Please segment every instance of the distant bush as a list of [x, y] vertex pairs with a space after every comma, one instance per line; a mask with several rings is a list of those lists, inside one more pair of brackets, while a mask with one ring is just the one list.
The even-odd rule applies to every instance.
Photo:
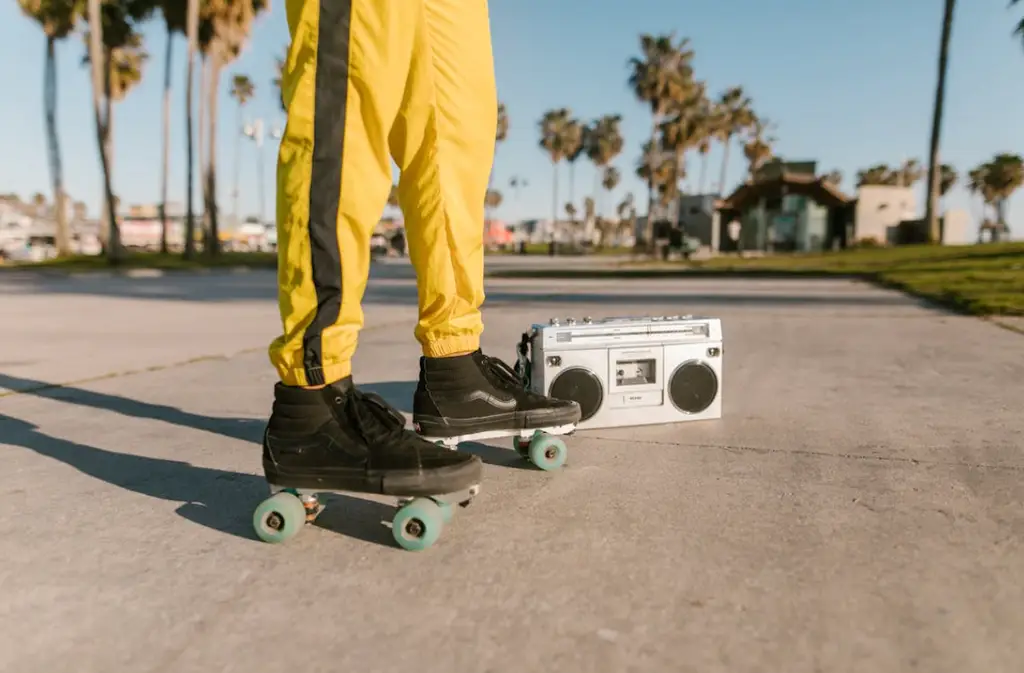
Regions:
[[883, 247], [882, 242], [876, 237], [866, 237], [856, 240], [850, 247], [854, 249], [874, 249]]

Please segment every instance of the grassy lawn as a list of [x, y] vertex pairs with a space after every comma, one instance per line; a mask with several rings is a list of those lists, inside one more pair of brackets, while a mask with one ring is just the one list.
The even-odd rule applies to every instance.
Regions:
[[623, 264], [605, 269], [554, 269], [542, 271], [510, 270], [495, 274], [506, 277], [531, 275], [549, 278], [621, 277], [768, 276], [849, 276], [862, 278], [924, 298], [961, 312], [978, 315], [1024, 315], [1024, 243], [1006, 243], [962, 246], [911, 246], [852, 250], [832, 253], [781, 255], [758, 258], [721, 257], [697, 262], [644, 262]]
[[[129, 269], [192, 270], [206, 268], [242, 267], [257, 268], [276, 268], [277, 253], [243, 253], [235, 252], [209, 256], [198, 254], [191, 260], [185, 261], [180, 254], [136, 253], [126, 255], [117, 269]], [[0, 271], [7, 269], [37, 269], [72, 272], [109, 270], [113, 268], [102, 256], [73, 256], [69, 257], [34, 263], [16, 263], [0, 264]]]
[[854, 250], [838, 253], [777, 257], [745, 260], [716, 258], [694, 266], [700, 269], [727, 273], [759, 270], [764, 271], [827, 274], [851, 274], [928, 299], [963, 312], [978, 315], [1024, 315], [1024, 242], [992, 245], [950, 246], [908, 246], [895, 248]]

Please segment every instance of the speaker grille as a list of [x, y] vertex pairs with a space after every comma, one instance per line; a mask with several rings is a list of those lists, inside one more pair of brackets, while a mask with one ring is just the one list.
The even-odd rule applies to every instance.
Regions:
[[713, 369], [705, 363], [694, 361], [688, 361], [679, 365], [671, 375], [668, 388], [669, 396], [674, 406], [682, 412], [694, 414], [699, 413], [707, 409], [715, 399], [718, 391], [718, 379]]
[[603, 387], [598, 377], [591, 371], [581, 368], [569, 368], [559, 373], [553, 380], [549, 390], [549, 396], [558, 399], [574, 401], [581, 405], [581, 421], [586, 421], [595, 415], [600, 408], [603, 400]]

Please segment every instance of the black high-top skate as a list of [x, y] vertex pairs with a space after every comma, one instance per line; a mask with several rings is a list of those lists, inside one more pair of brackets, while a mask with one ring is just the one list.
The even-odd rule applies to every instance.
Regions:
[[577, 402], [549, 398], [526, 389], [524, 381], [507, 364], [478, 350], [468, 355], [445, 358], [421, 358], [420, 376], [414, 399], [413, 419], [416, 430], [425, 438], [455, 448], [460, 442], [512, 436], [518, 452], [542, 469], [552, 470], [562, 466], [567, 458], [565, 443], [557, 436], [573, 433], [582, 416]]
[[399, 496], [399, 508], [392, 525], [396, 542], [408, 549], [422, 549], [432, 545], [451, 516], [453, 503], [466, 504], [478, 492], [483, 466], [478, 456], [446, 450], [406, 429], [404, 416], [375, 394], [358, 391], [349, 378], [315, 391], [277, 384], [273, 409], [263, 440], [263, 469], [273, 494], [256, 509], [253, 523], [260, 538], [269, 542], [282, 542], [297, 533], [305, 523], [313, 521], [323, 509], [317, 493], [342, 491]]

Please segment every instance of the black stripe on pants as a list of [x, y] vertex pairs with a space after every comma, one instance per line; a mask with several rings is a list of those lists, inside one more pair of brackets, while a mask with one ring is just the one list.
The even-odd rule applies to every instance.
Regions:
[[308, 385], [324, 385], [322, 331], [338, 321], [342, 295], [341, 262], [337, 232], [342, 174], [347, 97], [352, 0], [320, 0], [314, 96], [314, 121], [309, 203], [309, 233], [312, 277], [317, 299], [316, 314], [303, 335], [303, 362]]

